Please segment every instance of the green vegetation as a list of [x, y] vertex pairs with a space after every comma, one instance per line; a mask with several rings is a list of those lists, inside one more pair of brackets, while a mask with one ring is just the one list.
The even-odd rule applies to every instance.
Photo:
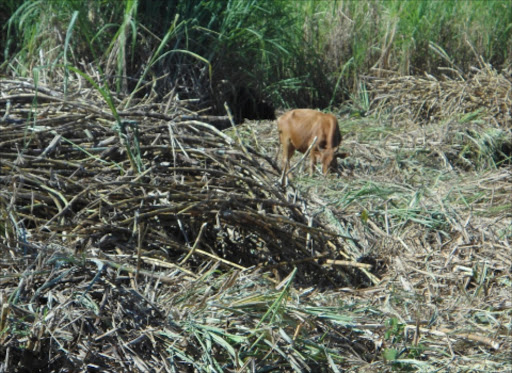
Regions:
[[7, 14], [1, 48], [4, 59], [2, 66], [5, 75], [31, 76], [34, 66], [45, 70], [45, 78], [51, 79], [57, 64], [71, 65], [82, 69], [91, 62], [116, 91], [141, 95], [156, 92], [164, 95], [172, 88], [184, 98], [201, 98], [200, 108], [214, 107], [217, 112], [224, 113], [223, 103], [227, 100], [231, 105], [245, 105], [238, 98], [241, 89], [249, 98], [270, 100], [276, 106], [339, 107], [345, 98], [365, 97], [359, 80], [362, 75], [381, 75], [393, 70], [402, 74], [428, 73], [436, 75], [446, 74], [454, 76], [467, 73], [471, 66], [479, 66], [480, 58], [498, 68], [508, 68], [511, 62], [512, 28], [512, 7], [509, 2], [500, 0], [444, 1], [413, 0], [409, 1], [327, 1], [305, 0], [297, 2], [285, 0], [263, 1], [255, 0], [125, 1], [11, 0], [3, 3], [0, 13]]

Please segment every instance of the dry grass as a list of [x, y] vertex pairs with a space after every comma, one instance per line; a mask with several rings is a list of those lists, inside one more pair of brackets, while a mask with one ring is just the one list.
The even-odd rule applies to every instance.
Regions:
[[[227, 333], [226, 320], [236, 323], [236, 336], [226, 343], [244, 344], [280, 357], [265, 329], [250, 331], [258, 322], [246, 324], [233, 318], [244, 317], [246, 307], [255, 307], [253, 318], [263, 324], [274, 301], [279, 306], [290, 291], [291, 277], [275, 291], [269, 284], [277, 284], [293, 272], [293, 285], [331, 287], [341, 285], [361, 286], [378, 280], [366, 270], [371, 266], [356, 262], [344, 249], [349, 238], [338, 237], [308, 213], [306, 202], [292, 186], [284, 189], [277, 183], [278, 173], [271, 159], [212, 127], [170, 97], [166, 104], [140, 102], [127, 111], [119, 112], [121, 120], [118, 124], [94, 90], [82, 89], [81, 94], [67, 100], [61, 92], [43, 87], [36, 88], [29, 82], [3, 80], [2, 85], [2, 130], [0, 135], [2, 232], [2, 354], [5, 368], [22, 370], [32, 362], [25, 355], [35, 354], [44, 370], [93, 365], [143, 371], [168, 364], [203, 369], [210, 365], [243, 364], [243, 355], [223, 345], [216, 333]], [[103, 352], [107, 340], [115, 347], [122, 340], [123, 350]], [[192, 328], [187, 332], [171, 332], [173, 319], [183, 329], [185, 324]], [[205, 358], [213, 354], [216, 359], [195, 363], [198, 347]], [[221, 351], [212, 352], [210, 336], [220, 344]], [[263, 292], [249, 291], [259, 282], [267, 287]], [[197, 332], [210, 342], [196, 341], [190, 340]], [[244, 290], [227, 297], [228, 288]], [[122, 368], [123, 361], [132, 361]]]
[[[340, 123], [350, 157], [344, 161], [340, 176], [305, 178], [300, 172], [286, 190], [277, 185], [279, 174], [274, 162], [277, 140], [274, 123], [253, 122], [222, 133], [197, 119], [183, 104], [168, 96], [165, 104], [141, 101], [121, 115], [120, 125], [93, 91], [83, 89], [72, 99], [65, 99], [60, 92], [39, 87], [38, 91], [28, 82], [2, 80], [0, 139], [1, 171], [1, 260], [0, 371], [260, 371], [267, 368], [279, 371], [510, 371], [512, 346], [512, 227], [512, 173], [510, 157], [511, 132], [496, 114], [496, 121], [442, 114], [428, 98], [433, 82], [409, 78], [400, 85], [389, 82], [395, 100], [412, 86], [425, 93], [424, 99], [410, 99], [412, 113], [416, 101], [436, 112], [435, 120], [423, 124], [400, 114], [362, 119], [344, 118]], [[376, 97], [386, 96], [383, 80], [375, 91]], [[388, 112], [389, 105], [379, 106], [380, 111]], [[502, 104], [511, 106], [507, 95]], [[462, 108], [466, 99], [457, 98]], [[485, 112], [494, 113], [492, 104]]]
[[473, 68], [473, 74], [469, 77], [462, 77], [458, 71], [446, 69], [451, 75], [457, 74], [458, 79], [452, 79], [446, 76], [442, 81], [428, 74], [423, 78], [412, 76], [403, 76], [368, 79], [374, 97], [372, 105], [372, 112], [381, 114], [383, 110], [388, 111], [395, 117], [400, 118], [406, 116], [414, 121], [438, 121], [448, 118], [456, 118], [463, 122], [467, 122], [477, 119], [488, 120], [487, 126], [512, 128], [512, 80], [510, 71], [498, 72], [489, 65], [482, 62], [480, 68]]

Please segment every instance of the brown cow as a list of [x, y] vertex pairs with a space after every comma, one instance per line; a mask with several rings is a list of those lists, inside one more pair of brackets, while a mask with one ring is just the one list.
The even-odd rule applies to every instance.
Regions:
[[[336, 117], [331, 114], [326, 114], [315, 110], [307, 109], [296, 109], [287, 112], [278, 118], [277, 122], [281, 144], [283, 148], [283, 173], [281, 181], [283, 182], [289, 167], [290, 160], [295, 150], [305, 153], [311, 145], [310, 158], [311, 156], [310, 174], [313, 175], [314, 167], [317, 161], [321, 161], [324, 175], [328, 173], [329, 169], [336, 169], [337, 165], [336, 157], [345, 157], [348, 155], [337, 153], [337, 149], [342, 140]], [[316, 141], [314, 145], [312, 144], [316, 137]]]

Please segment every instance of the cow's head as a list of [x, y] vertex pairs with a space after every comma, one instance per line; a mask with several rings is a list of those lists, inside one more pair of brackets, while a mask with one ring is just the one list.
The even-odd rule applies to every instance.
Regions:
[[334, 149], [325, 149], [322, 154], [321, 159], [323, 175], [327, 175], [328, 171], [336, 172], [338, 169], [338, 159], [344, 159], [348, 157], [348, 153], [338, 151]]

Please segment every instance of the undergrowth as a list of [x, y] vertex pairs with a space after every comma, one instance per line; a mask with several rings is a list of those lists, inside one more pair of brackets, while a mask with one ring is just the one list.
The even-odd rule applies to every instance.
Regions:
[[362, 75], [385, 75], [392, 71], [405, 75], [427, 72], [436, 76], [448, 75], [453, 78], [467, 73], [483, 59], [499, 69], [510, 67], [510, 41], [512, 30], [508, 22], [512, 9], [507, 2], [495, 0], [476, 1], [313, 1], [288, 2], [283, 0], [267, 2], [231, 0], [221, 2], [197, 0], [140, 2], [136, 0], [110, 3], [99, 1], [33, 1], [11, 0], [1, 5], [8, 18], [4, 24], [2, 71], [27, 77], [35, 66], [52, 68], [44, 70], [47, 80], [59, 69], [56, 64], [69, 64], [83, 70], [86, 63], [101, 67], [102, 76], [117, 92], [130, 93], [140, 96], [158, 94], [164, 97], [170, 90], [187, 99], [200, 99], [200, 107], [224, 114], [224, 102], [228, 101], [238, 115], [270, 115], [269, 106], [339, 107], [341, 102], [348, 99], [354, 102], [353, 110], [362, 113], [368, 110], [369, 102], [360, 79]]

